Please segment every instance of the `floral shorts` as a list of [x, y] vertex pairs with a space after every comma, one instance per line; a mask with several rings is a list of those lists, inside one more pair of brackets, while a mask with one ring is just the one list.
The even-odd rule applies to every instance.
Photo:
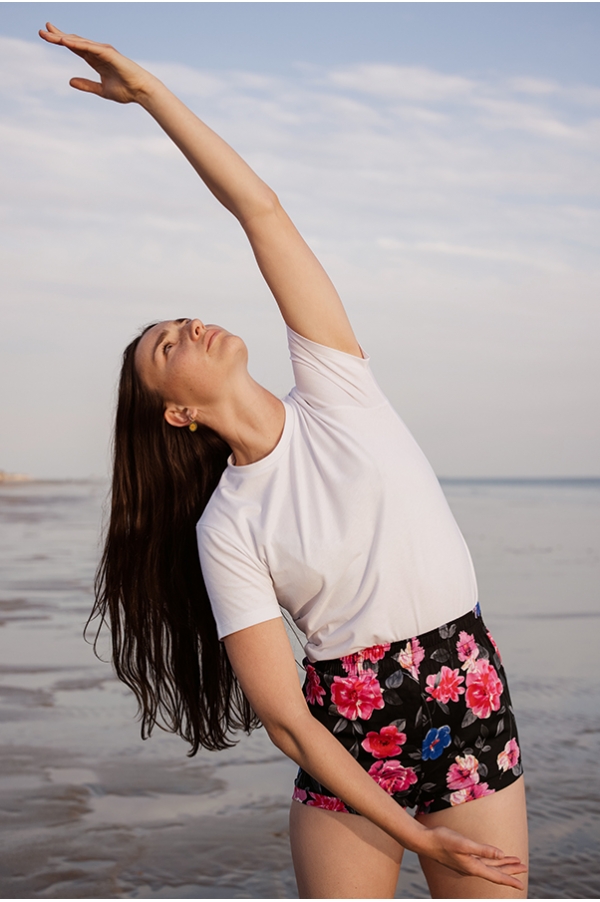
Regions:
[[[379, 785], [404, 807], [416, 807], [418, 814], [437, 811], [494, 793], [515, 781], [522, 773], [516, 726], [507, 683], [496, 643], [484, 625], [478, 605], [472, 612], [419, 636], [391, 644], [376, 645], [340, 659], [311, 663], [305, 658], [306, 679], [302, 690], [312, 713], [337, 738]], [[351, 813], [356, 813], [300, 768], [292, 798], [306, 805]]]

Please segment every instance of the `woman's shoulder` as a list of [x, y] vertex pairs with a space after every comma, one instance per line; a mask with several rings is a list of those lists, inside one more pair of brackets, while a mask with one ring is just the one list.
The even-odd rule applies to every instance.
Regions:
[[371, 370], [369, 355], [362, 351], [362, 357], [317, 343], [295, 332], [288, 327], [288, 342], [295, 381], [296, 397], [310, 402], [314, 407], [341, 406], [366, 407], [380, 406], [387, 401]]

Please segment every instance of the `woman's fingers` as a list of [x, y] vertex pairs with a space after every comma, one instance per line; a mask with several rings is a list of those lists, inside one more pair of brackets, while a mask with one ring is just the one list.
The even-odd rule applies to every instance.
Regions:
[[491, 871], [486, 868], [480, 871], [474, 872], [473, 876], [481, 877], [492, 883], [497, 885], [508, 886], [518, 890], [523, 890], [524, 887], [521, 881], [516, 877], [500, 873], [496, 871]]
[[102, 84], [91, 80], [79, 77], [75, 77], [70, 80], [69, 84], [74, 88], [81, 91], [89, 93], [93, 93], [101, 96], [103, 92]]
[[[489, 865], [480, 860], [479, 862], [475, 864], [471, 872], [473, 876], [481, 877], [495, 884], [510, 886], [519, 889], [523, 889], [522, 883], [514, 874], [509, 866], [508, 870], [500, 869]], [[516, 873], [520, 873], [527, 868], [522, 868]]]
[[62, 45], [66, 47], [79, 55], [83, 55], [85, 51], [95, 56], [104, 56], [107, 51], [115, 51], [110, 45], [93, 41], [74, 34], [67, 34], [61, 31], [50, 23], [47, 23], [47, 30], [41, 29], [38, 35], [48, 42]]
[[496, 847], [489, 845], [476, 843], [463, 837], [463, 845], [462, 852], [480, 859], [485, 862], [486, 866], [498, 868], [503, 868], [507, 866], [517, 867], [523, 871], [527, 871], [527, 867], [523, 865], [519, 858], [515, 856], [508, 856], [501, 850]]
[[71, 87], [86, 93], [92, 93], [109, 100], [121, 103], [139, 102], [147, 96], [148, 90], [157, 82], [151, 75], [135, 63], [122, 55], [110, 45], [96, 42], [73, 34], [66, 34], [48, 22], [47, 29], [40, 31], [40, 36], [50, 43], [63, 46], [81, 58], [100, 75], [100, 82], [77, 77], [70, 80]]
[[523, 884], [514, 876], [527, 870], [518, 857], [506, 855], [502, 850], [490, 845], [478, 843], [444, 827], [433, 827], [430, 835], [441, 854], [431, 856], [442, 863], [462, 874], [480, 877], [496, 884], [509, 886], [521, 890]]
[[475, 876], [480, 876], [494, 883], [511, 886], [517, 889], [524, 889], [521, 881], [514, 875], [526, 872], [528, 868], [515, 856], [507, 856], [498, 849], [491, 846], [483, 846], [472, 843], [479, 847], [479, 853], [468, 853], [469, 870]]

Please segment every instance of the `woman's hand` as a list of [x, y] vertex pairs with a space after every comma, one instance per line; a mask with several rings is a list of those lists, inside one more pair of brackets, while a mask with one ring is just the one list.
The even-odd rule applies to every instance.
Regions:
[[504, 855], [502, 851], [493, 846], [477, 843], [448, 828], [439, 826], [428, 828], [420, 834], [417, 853], [430, 858], [462, 875], [480, 877], [497, 884], [509, 886], [522, 890], [522, 883], [513, 875], [526, 872], [527, 868], [517, 857]]
[[96, 94], [106, 99], [121, 103], [142, 102], [148, 95], [153, 84], [157, 84], [157, 79], [137, 64], [122, 55], [110, 45], [91, 41], [72, 34], [65, 34], [48, 22], [45, 30], [40, 30], [39, 35], [49, 43], [63, 45], [86, 61], [100, 76], [100, 82], [78, 77], [70, 79], [70, 85], [78, 90]]

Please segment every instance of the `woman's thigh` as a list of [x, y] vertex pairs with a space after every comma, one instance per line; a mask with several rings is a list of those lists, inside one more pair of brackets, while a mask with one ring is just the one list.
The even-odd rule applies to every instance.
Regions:
[[309, 806], [292, 801], [290, 812], [290, 837], [293, 860], [300, 898], [394, 898], [403, 852], [403, 847], [367, 819], [358, 815], [337, 812]]
[[[509, 786], [491, 795], [470, 801], [462, 805], [430, 814], [418, 816], [418, 820], [426, 826], [446, 826], [478, 842], [494, 845], [509, 855], [518, 856], [524, 864], [528, 865], [528, 838], [524, 783], [522, 777]], [[497, 885], [478, 878], [464, 877], [430, 859], [422, 858], [421, 864], [433, 898], [527, 898], [527, 873], [515, 875], [524, 885], [523, 891]]]

